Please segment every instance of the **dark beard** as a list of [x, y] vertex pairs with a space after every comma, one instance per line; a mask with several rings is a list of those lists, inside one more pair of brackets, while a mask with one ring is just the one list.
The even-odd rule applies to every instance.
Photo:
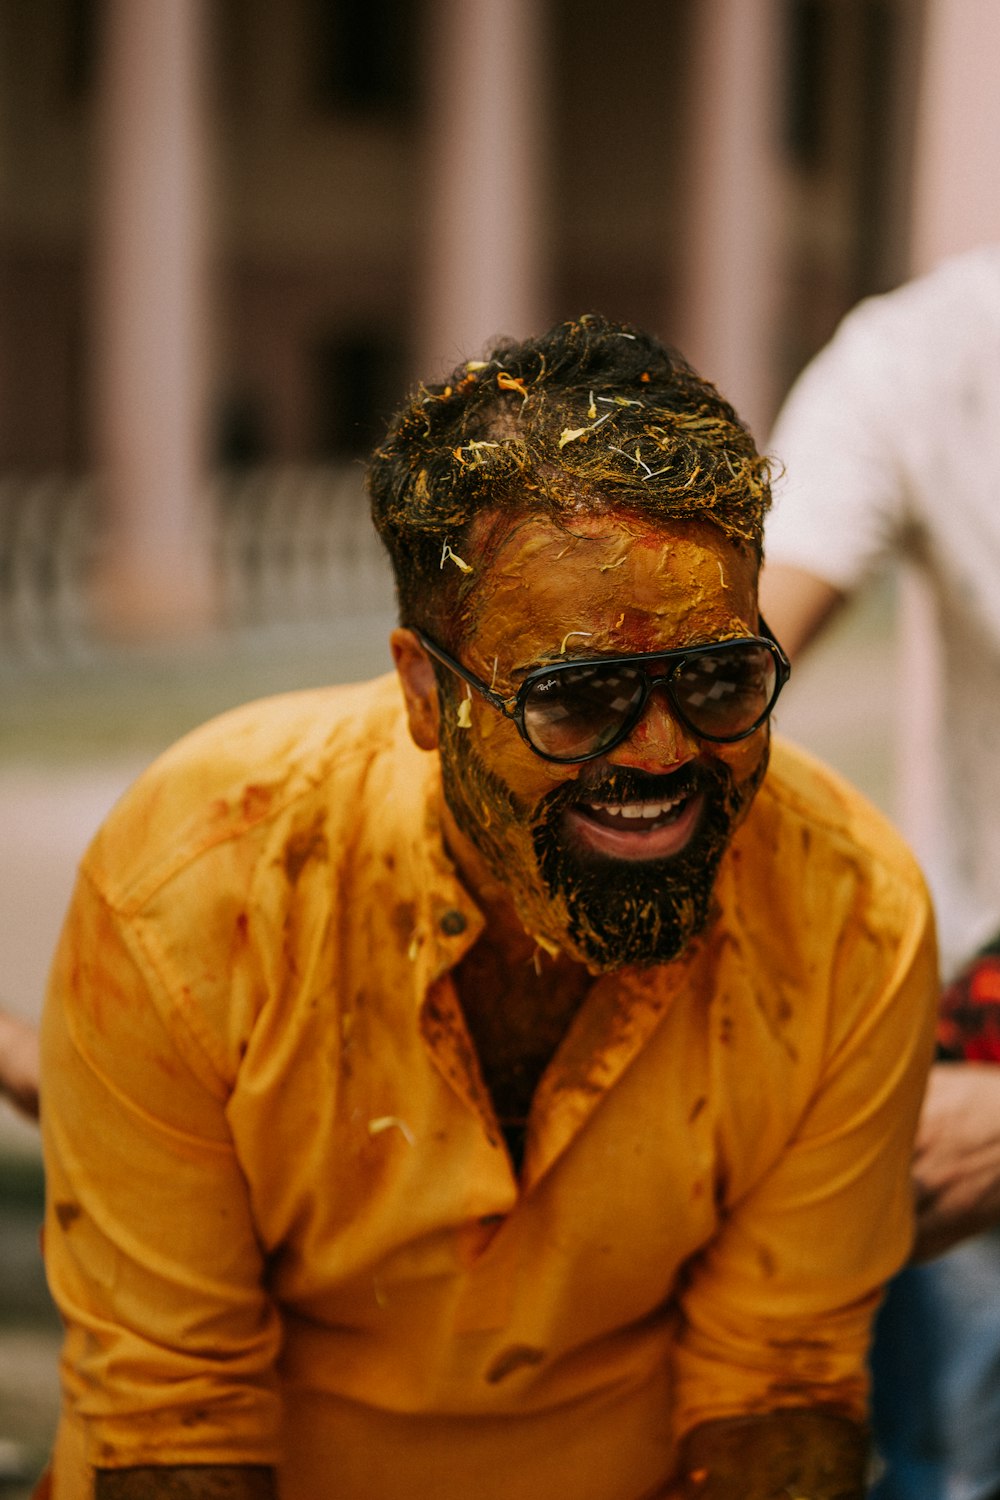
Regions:
[[[718, 867], [740, 814], [756, 787], [736, 787], [730, 768], [719, 762], [694, 765], [665, 776], [655, 776], [628, 768], [616, 768], [596, 783], [568, 783], [546, 798], [533, 838], [541, 876], [550, 895], [560, 894], [569, 914], [569, 936], [591, 972], [603, 972], [628, 965], [645, 966], [666, 963], [678, 957], [709, 920]], [[585, 801], [657, 801], [660, 796], [703, 795], [701, 818], [685, 849], [667, 858], [644, 861], [621, 860], [578, 847], [565, 833], [563, 819], [566, 810], [580, 801], [585, 790]]]
[[[528, 830], [536, 869], [523, 872], [549, 903], [553, 925], [544, 930], [518, 909], [527, 929], [540, 939], [548, 938], [596, 973], [631, 965], [644, 966], [671, 962], [705, 926], [711, 914], [711, 896], [719, 864], [731, 836], [763, 778], [768, 758], [764, 753], [752, 779], [737, 785], [728, 767], [717, 761], [694, 765], [662, 777], [619, 767], [592, 781], [584, 777], [559, 786], [532, 809], [520, 806], [504, 783], [472, 752], [464, 731], [455, 727], [456, 713], [445, 710], [440, 745], [444, 795], [458, 826], [475, 846], [495, 877], [511, 890], [512, 862], [511, 828]], [[685, 850], [666, 859], [634, 862], [577, 849], [565, 832], [563, 814], [576, 802], [634, 797], [652, 801], [681, 792], [704, 796], [700, 820]]]

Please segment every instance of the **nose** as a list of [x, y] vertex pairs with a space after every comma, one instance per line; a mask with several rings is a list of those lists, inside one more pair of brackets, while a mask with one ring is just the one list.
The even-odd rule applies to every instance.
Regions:
[[701, 750], [698, 740], [674, 714], [667, 693], [657, 685], [650, 694], [640, 718], [626, 739], [605, 757], [609, 763], [657, 774], [676, 769], [697, 758]]

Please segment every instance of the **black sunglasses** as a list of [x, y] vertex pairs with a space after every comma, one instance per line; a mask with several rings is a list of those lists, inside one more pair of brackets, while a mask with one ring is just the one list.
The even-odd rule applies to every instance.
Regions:
[[427, 652], [450, 669], [516, 725], [523, 739], [536, 754], [552, 762], [571, 763], [586, 761], [610, 751], [628, 737], [641, 718], [652, 690], [662, 687], [678, 720], [699, 738], [718, 743], [735, 743], [754, 733], [767, 718], [792, 670], [785, 654], [762, 618], [760, 635], [653, 653], [556, 662], [530, 671], [513, 696], [500, 695], [419, 630], [414, 632]]

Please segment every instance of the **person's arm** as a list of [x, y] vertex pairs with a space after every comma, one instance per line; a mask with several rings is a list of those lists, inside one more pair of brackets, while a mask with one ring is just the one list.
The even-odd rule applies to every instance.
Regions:
[[[113, 1454], [117, 1468], [161, 1468], [149, 1493], [185, 1496], [170, 1471], [225, 1459], [234, 1466], [259, 1466], [245, 1500], [258, 1500], [261, 1473], [278, 1458], [280, 1411], [273, 1371], [281, 1334], [280, 1315], [265, 1287], [263, 1253], [226, 1108], [231, 1095], [210, 1059], [211, 1033], [203, 1024], [204, 1048], [190, 1044], [172, 1007], [179, 981], [165, 982], [154, 961], [164, 953], [163, 929], [137, 936], [136, 924], [111, 907], [85, 869], [79, 879], [56, 955], [42, 1027], [46, 1185], [45, 1257], [49, 1283], [66, 1329], [62, 1361], [64, 1405], [78, 1421], [93, 1452]], [[82, 1488], [88, 1481], [70, 1462], [63, 1483]], [[127, 1482], [116, 1475], [101, 1479], [105, 1495]]]
[[951, 981], [940, 997], [938, 1023], [938, 1065], [932, 1070], [917, 1136], [913, 1166], [917, 1219], [916, 1259], [933, 1258], [963, 1239], [1000, 1223], [1000, 936], [984, 946]]
[[682, 1442], [676, 1479], [663, 1494], [663, 1500], [773, 1500], [788, 1497], [804, 1500], [860, 1500], [864, 1496], [868, 1448], [867, 1436], [860, 1424], [838, 1414], [818, 1410], [790, 1409], [763, 1415], [713, 1421], [693, 1429]]
[[[888, 560], [897, 556], [911, 519], [906, 445], [900, 446], [897, 434], [922, 420], [923, 387], [903, 378], [912, 373], [911, 340], [895, 311], [884, 301], [878, 306], [869, 302], [848, 315], [833, 338], [800, 373], [781, 406], [766, 447], [774, 457], [773, 507], [766, 520], [760, 597], [763, 616], [792, 659], [811, 642], [842, 600], [851, 596]], [[915, 412], [906, 403], [918, 400]]]
[[276, 1500], [277, 1490], [273, 1469], [261, 1466], [207, 1466], [179, 1467], [137, 1467], [118, 1470], [97, 1470], [94, 1491], [95, 1500]]
[[913, 1172], [916, 1193], [917, 1229], [914, 1259], [934, 1258], [967, 1237], [1000, 1223], [1000, 1067], [995, 1063], [944, 1062], [933, 1068], [917, 1135]]
[[[908, 1170], [932, 1041], [937, 966], [929, 904], [915, 885], [912, 897], [897, 897], [889, 886], [883, 901], [871, 906], [865, 888], [825, 918], [837, 935], [835, 961], [829, 966], [816, 934], [818, 972], [829, 973], [835, 998], [825, 1013], [805, 994], [789, 999], [789, 1013], [803, 1022], [789, 1039], [790, 1060], [785, 1087], [797, 1090], [789, 1135], [777, 1154], [755, 1159], [742, 1127], [747, 1111], [719, 1119], [726, 1194], [718, 1233], [687, 1266], [674, 1359], [678, 1427], [687, 1433], [672, 1500], [691, 1500], [695, 1495], [755, 1497], [860, 1497], [866, 1456], [867, 1348], [880, 1290], [906, 1259], [912, 1238], [912, 1204]], [[714, 1490], [699, 1491], [691, 1474], [715, 1471]], [[817, 864], [813, 864], [814, 896], [829, 884]], [[741, 1443], [738, 1485], [726, 1488]], [[762, 1070], [757, 1087], [776, 1088], [776, 1077]], [[744, 1057], [767, 1044], [750, 1033]], [[741, 1076], [734, 1061], [725, 1077], [735, 1089]], [[781, 1484], [772, 1485], [776, 1465], [785, 1465]], [[774, 921], [781, 927], [780, 899]]]
[[0, 1008], [0, 1091], [22, 1114], [37, 1120], [39, 1111], [39, 1044], [37, 1028], [27, 1021]]
[[791, 660], [797, 657], [816, 636], [846, 598], [843, 591], [819, 576], [803, 568], [781, 563], [765, 563], [760, 579], [759, 596], [761, 613]]

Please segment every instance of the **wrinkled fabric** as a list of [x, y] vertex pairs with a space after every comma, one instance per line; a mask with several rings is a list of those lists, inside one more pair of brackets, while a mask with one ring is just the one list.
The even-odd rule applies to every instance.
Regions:
[[452, 972], [483, 926], [440, 841], [438, 760], [410, 744], [394, 679], [282, 697], [226, 714], [167, 753], [120, 803], [86, 855], [57, 956], [43, 1026], [48, 1275], [66, 1324], [63, 1409], [54, 1465], [54, 1500], [86, 1496], [92, 1465], [277, 1463], [284, 1500], [438, 1500], [443, 1493], [530, 1500], [550, 1490], [581, 1500], [636, 1498], [670, 1473], [677, 1436], [703, 1419], [823, 1402], [860, 1417], [867, 1399], [863, 1359], [879, 1288], [906, 1257], [912, 1233], [908, 1157], [931, 1044], [936, 968], [929, 904], [917, 867], [890, 827], [840, 780], [797, 751], [777, 745], [764, 786], [721, 866], [715, 920], [677, 963], [598, 977], [536, 1091], [522, 1176], [515, 1178], [458, 1004]]
[[1000, 935], [970, 961], [943, 991], [940, 997], [936, 1048], [938, 1060], [1000, 1063]]

